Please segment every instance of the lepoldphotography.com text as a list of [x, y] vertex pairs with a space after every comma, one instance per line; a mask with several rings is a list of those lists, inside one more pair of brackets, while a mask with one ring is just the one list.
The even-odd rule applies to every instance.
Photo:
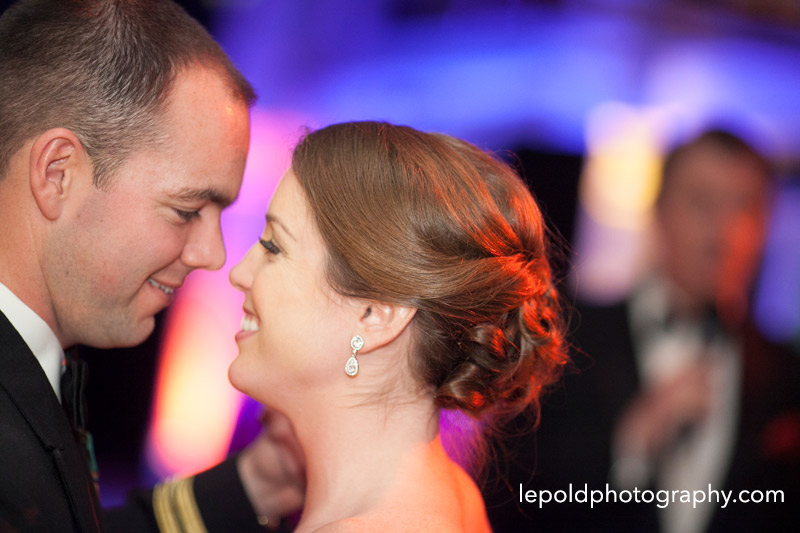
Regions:
[[588, 483], [575, 490], [570, 483], [567, 490], [526, 490], [519, 484], [519, 503], [538, 504], [539, 508], [547, 504], [554, 504], [572, 503], [589, 504], [592, 509], [596, 504], [609, 503], [653, 503], [662, 509], [672, 504], [691, 504], [694, 509], [700, 504], [715, 504], [723, 508], [733, 503], [784, 503], [784, 494], [782, 490], [743, 490], [735, 494], [730, 490], [716, 490], [709, 484], [707, 490], [653, 490], [647, 489], [617, 490], [606, 484], [604, 489], [589, 489]]

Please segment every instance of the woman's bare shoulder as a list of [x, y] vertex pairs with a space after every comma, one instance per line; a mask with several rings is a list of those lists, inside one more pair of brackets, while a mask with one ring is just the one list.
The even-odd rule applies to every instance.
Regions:
[[321, 533], [358, 533], [379, 531], [417, 533], [491, 533], [481, 495], [471, 478], [462, 472], [456, 475], [444, 486], [440, 483], [419, 483], [415, 488], [409, 487], [394, 493], [392, 498], [384, 501], [364, 514], [332, 522], [316, 530]]
[[387, 515], [369, 515], [353, 517], [336, 521], [314, 530], [318, 533], [370, 533], [378, 531], [401, 533], [464, 533], [468, 532], [483, 533], [491, 533], [488, 525], [458, 523], [446, 517], [435, 514], [423, 513], [418, 514], [413, 513], [393, 518]]
[[470, 476], [446, 456], [435, 456], [414, 468], [405, 469], [394, 481], [393, 485], [381, 500], [361, 514], [332, 522], [316, 530], [323, 533], [354, 533], [380, 531], [420, 533], [487, 533], [491, 531], [480, 491]]

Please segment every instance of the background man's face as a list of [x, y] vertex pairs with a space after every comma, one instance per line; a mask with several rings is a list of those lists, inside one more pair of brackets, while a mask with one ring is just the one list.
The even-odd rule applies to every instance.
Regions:
[[155, 314], [171, 303], [173, 289], [181, 286], [187, 274], [195, 268], [218, 269], [224, 264], [225, 254], [220, 228], [221, 209], [235, 199], [240, 187], [249, 143], [249, 119], [246, 105], [235, 98], [220, 77], [207, 69], [193, 68], [181, 73], [176, 80], [163, 121], [167, 140], [162, 147], [142, 149], [134, 153], [112, 177], [113, 185], [108, 191], [92, 187], [89, 175], [77, 187], [65, 219], [51, 234], [44, 252], [45, 273], [58, 324], [57, 332], [63, 344], [81, 343], [98, 347], [126, 346], [140, 343], [153, 331]]
[[767, 214], [767, 178], [756, 162], [743, 155], [732, 156], [713, 147], [703, 145], [696, 147], [677, 163], [672, 179], [664, 193], [657, 215], [662, 238], [667, 271], [680, 288], [699, 304], [709, 304], [719, 300], [724, 285], [734, 285], [746, 292], [752, 284], [763, 247]]

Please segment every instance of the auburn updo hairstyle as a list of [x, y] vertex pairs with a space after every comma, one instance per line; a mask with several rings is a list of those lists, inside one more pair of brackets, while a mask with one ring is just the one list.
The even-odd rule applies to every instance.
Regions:
[[335, 124], [307, 134], [293, 152], [292, 169], [305, 193], [321, 235], [328, 247], [327, 279], [333, 288], [344, 295], [414, 307], [414, 350], [411, 357], [412, 372], [422, 385], [431, 389], [437, 407], [460, 410], [476, 417], [485, 414], [514, 415], [539, 398], [540, 390], [557, 379], [566, 361], [563, 325], [548, 258], [548, 248], [543, 217], [529, 190], [511, 167], [469, 143], [444, 135], [421, 132], [409, 127], [373, 122]]

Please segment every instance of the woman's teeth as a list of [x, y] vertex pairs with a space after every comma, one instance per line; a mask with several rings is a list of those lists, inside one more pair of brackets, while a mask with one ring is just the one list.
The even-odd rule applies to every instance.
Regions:
[[248, 316], [243, 316], [241, 323], [241, 327], [242, 331], [250, 332], [259, 331], [259, 325], [256, 319]]
[[161, 290], [167, 294], [169, 295], [173, 294], [174, 290], [174, 288], [163, 285], [151, 278], [148, 278], [148, 283], [149, 283], [154, 287]]

